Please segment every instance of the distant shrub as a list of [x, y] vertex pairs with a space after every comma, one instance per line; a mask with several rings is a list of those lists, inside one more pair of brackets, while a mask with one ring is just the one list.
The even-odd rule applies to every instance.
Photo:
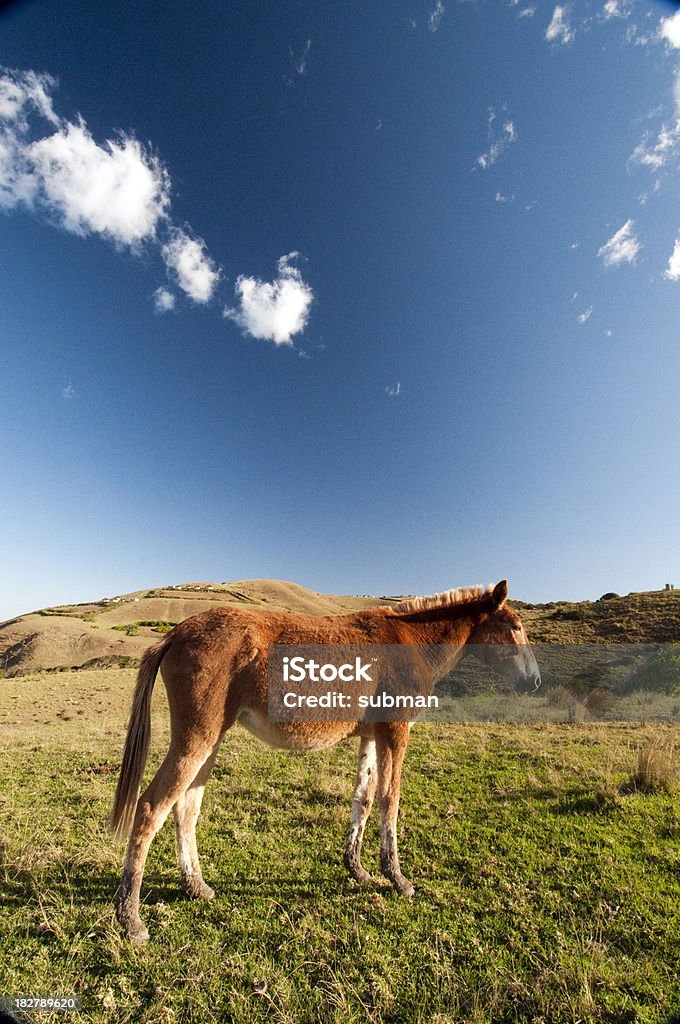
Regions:
[[614, 695], [611, 689], [602, 687], [596, 687], [591, 690], [582, 698], [582, 702], [590, 715], [594, 718], [599, 718], [605, 715], [611, 708], [614, 701]]
[[90, 659], [79, 666], [70, 667], [66, 666], [54, 670], [50, 669], [45, 671], [69, 671], [85, 669], [131, 668], [139, 665], [139, 659], [135, 657], [126, 655], [105, 655]]
[[672, 696], [680, 696], [680, 644], [663, 645], [653, 654], [651, 658], [634, 673], [629, 682], [628, 689], [660, 692]]
[[111, 628], [124, 632], [130, 636], [135, 636], [139, 634], [140, 627], [147, 627], [153, 629], [155, 632], [164, 634], [169, 632], [175, 627], [176, 623], [164, 620], [138, 620], [137, 622], [129, 624], [116, 625]]
[[546, 694], [549, 704], [560, 708], [565, 711], [569, 722], [582, 722], [602, 718], [610, 709], [614, 700], [614, 695], [611, 689], [604, 686], [595, 686], [588, 690], [576, 692], [571, 686], [560, 684], [547, 689]]
[[606, 601], [615, 599], [619, 599], [621, 595], [615, 592], [607, 592], [600, 597], [598, 601]]
[[588, 612], [585, 606], [579, 605], [566, 606], [558, 607], [555, 611], [551, 613], [550, 618], [557, 621], [584, 621], [588, 619]]

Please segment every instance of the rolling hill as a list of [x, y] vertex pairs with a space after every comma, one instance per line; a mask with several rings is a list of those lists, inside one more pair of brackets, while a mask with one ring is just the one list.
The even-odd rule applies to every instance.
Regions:
[[[257, 579], [226, 583], [198, 582], [139, 591], [82, 604], [51, 607], [22, 615], [0, 624], [0, 673], [9, 676], [43, 670], [134, 664], [148, 645], [183, 619], [200, 612], [227, 604], [321, 615], [346, 613], [381, 604], [396, 604], [400, 597], [339, 596], [319, 593], [288, 581]], [[624, 597], [609, 595], [596, 601], [558, 602], [532, 605], [517, 601], [512, 603], [521, 613], [531, 641], [546, 643], [638, 643], [680, 641], [680, 590], [632, 593]]]

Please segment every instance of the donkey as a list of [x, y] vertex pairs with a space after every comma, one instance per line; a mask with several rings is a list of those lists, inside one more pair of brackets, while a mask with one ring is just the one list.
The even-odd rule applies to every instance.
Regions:
[[[451, 645], [450, 669], [474, 644], [518, 692], [534, 691], [540, 684], [539, 670], [520, 619], [507, 603], [507, 580], [494, 586], [464, 588], [344, 615], [312, 616], [225, 607], [195, 615], [181, 623], [144, 654], [137, 677], [118, 783], [109, 824], [116, 838], [129, 837], [122, 878], [114, 899], [116, 916], [132, 943], [143, 944], [149, 936], [139, 914], [139, 899], [144, 867], [150, 844], [172, 808], [182, 886], [188, 897], [210, 900], [216, 894], [203, 880], [198, 856], [195, 831], [203, 794], [225, 732], [237, 721], [268, 745], [291, 750], [310, 750], [329, 747], [351, 736], [360, 736], [359, 757], [344, 864], [355, 880], [365, 885], [371, 877], [361, 864], [362, 837], [376, 792], [381, 813], [380, 869], [400, 893], [411, 897], [415, 889], [400, 870], [396, 829], [402, 765], [415, 712], [404, 713], [404, 722], [274, 722], [268, 716], [268, 648], [270, 644], [410, 644]], [[150, 740], [150, 714], [153, 685], [159, 668], [166, 688], [171, 722], [171, 744], [162, 765], [140, 798], [139, 793]]]

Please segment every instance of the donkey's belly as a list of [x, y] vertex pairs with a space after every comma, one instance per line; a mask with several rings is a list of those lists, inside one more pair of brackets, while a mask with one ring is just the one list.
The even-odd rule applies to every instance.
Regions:
[[311, 750], [329, 747], [350, 736], [357, 733], [357, 723], [338, 722], [320, 723], [279, 723], [270, 721], [266, 714], [247, 708], [237, 719], [240, 724], [259, 739], [271, 746], [291, 750]]

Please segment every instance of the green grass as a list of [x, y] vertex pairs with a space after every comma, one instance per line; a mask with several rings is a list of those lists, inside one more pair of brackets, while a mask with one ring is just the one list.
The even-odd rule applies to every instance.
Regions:
[[110, 628], [114, 630], [123, 632], [130, 636], [138, 635], [140, 627], [150, 628], [154, 632], [163, 634], [168, 633], [172, 630], [177, 623], [165, 620], [137, 620], [136, 622], [114, 625]]
[[[668, 1021], [680, 1012], [680, 808], [677, 792], [644, 794], [631, 785], [639, 749], [651, 733], [678, 740], [678, 726], [592, 725], [422, 725], [414, 729], [406, 762], [400, 822], [402, 866], [417, 886], [416, 898], [404, 901], [381, 879], [363, 890], [347, 877], [341, 864], [355, 764], [355, 744], [298, 756], [269, 750], [237, 728], [226, 737], [198, 822], [204, 876], [219, 892], [212, 904], [188, 902], [179, 892], [172, 826], [168, 822], [151, 848], [143, 889], [142, 914], [151, 932], [151, 943], [139, 951], [125, 943], [113, 918], [111, 904], [123, 851], [106, 833], [105, 820], [113, 793], [133, 677], [131, 670], [109, 670], [20, 677], [0, 682], [0, 946], [3, 965], [0, 994], [80, 994], [84, 1010], [66, 1019], [99, 1022], [331, 1022], [435, 1022], [439, 1024], [617, 1024]], [[167, 722], [161, 685], [155, 699], [151, 771], [165, 752]], [[365, 865], [377, 869], [377, 818], [367, 832]]]

